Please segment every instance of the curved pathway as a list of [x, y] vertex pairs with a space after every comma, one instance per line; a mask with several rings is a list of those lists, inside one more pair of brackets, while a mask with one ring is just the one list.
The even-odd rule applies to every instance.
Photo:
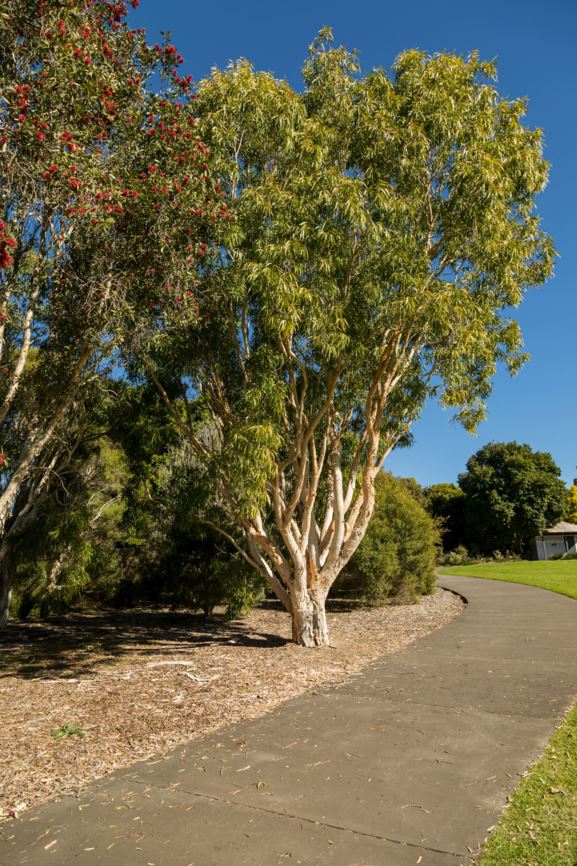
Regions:
[[418, 641], [412, 648], [382, 658], [340, 688], [311, 692], [287, 702], [263, 718], [239, 724], [178, 749], [163, 758], [138, 764], [91, 785], [77, 796], [35, 808], [18, 821], [2, 825], [1, 866], [53, 863], [80, 866], [275, 866], [279, 864], [318, 866], [466, 866], [500, 813], [519, 776], [541, 752], [562, 715], [577, 695], [577, 603], [564, 596], [525, 586], [471, 578], [443, 577], [440, 584], [463, 595], [470, 601], [464, 613], [447, 626]]

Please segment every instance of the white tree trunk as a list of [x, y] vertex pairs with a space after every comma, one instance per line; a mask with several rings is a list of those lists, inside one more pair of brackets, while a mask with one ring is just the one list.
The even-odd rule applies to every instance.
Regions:
[[308, 647], [329, 646], [329, 636], [325, 609], [326, 595], [314, 590], [307, 590], [294, 599], [292, 606], [292, 635], [294, 642], [298, 645]]

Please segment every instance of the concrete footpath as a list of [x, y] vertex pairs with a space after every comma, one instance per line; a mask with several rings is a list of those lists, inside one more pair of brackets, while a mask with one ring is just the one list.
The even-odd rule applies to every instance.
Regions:
[[413, 647], [377, 661], [343, 686], [293, 698], [262, 719], [237, 724], [155, 760], [145, 761], [90, 785], [78, 795], [32, 809], [19, 820], [1, 826], [0, 866], [49, 863], [76, 866], [321, 866], [466, 866], [498, 817], [520, 775], [539, 754], [577, 693], [577, 602], [563, 596], [526, 586], [451, 576], [439, 583], [462, 594], [469, 602], [464, 613], [447, 626], [418, 641]]

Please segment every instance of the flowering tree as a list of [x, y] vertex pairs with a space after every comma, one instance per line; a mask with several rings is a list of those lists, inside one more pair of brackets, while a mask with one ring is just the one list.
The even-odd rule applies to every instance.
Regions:
[[[314, 45], [304, 70], [305, 88], [303, 94], [242, 62], [214, 74], [197, 88], [202, 136], [210, 145], [233, 216], [222, 236], [220, 252], [200, 276], [207, 291], [199, 294], [202, 325], [163, 360], [176, 399], [165, 393], [182, 431], [203, 464], [213, 500], [203, 503], [204, 519], [225, 534], [264, 577], [292, 616], [294, 640], [306, 646], [328, 643], [325, 609], [327, 592], [362, 540], [375, 505], [375, 480], [389, 452], [406, 439], [428, 396], [435, 395], [471, 430], [481, 418], [498, 360], [514, 372], [522, 361], [520, 330], [503, 312], [519, 304], [528, 285], [542, 283], [551, 272], [552, 247], [533, 212], [534, 199], [547, 180], [540, 133], [523, 127], [524, 103], [500, 99], [492, 83], [495, 69], [477, 58], [406, 52], [397, 61], [391, 76], [381, 69], [361, 77], [355, 55], [327, 44], [331, 32], [325, 31]], [[200, 415], [185, 413], [184, 400], [192, 397]], [[174, 369], [181, 372], [181, 389], [174, 389]]]
[[[131, 30], [126, 21], [126, 3], [100, 0], [7, 0], [0, 18], [0, 449], [0, 560], [11, 528], [14, 504], [24, 485], [31, 489], [45, 470], [40, 459], [72, 409], [79, 391], [114, 354], [123, 335], [132, 331], [137, 318], [141, 329], [196, 315], [191, 278], [208, 245], [214, 223], [226, 212], [210, 175], [207, 150], [197, 134], [190, 80], [177, 74], [182, 58], [170, 43], [148, 47], [143, 32]], [[0, 622], [5, 621], [10, 592], [4, 577]], [[160, 83], [155, 93], [149, 83], [153, 74]]]

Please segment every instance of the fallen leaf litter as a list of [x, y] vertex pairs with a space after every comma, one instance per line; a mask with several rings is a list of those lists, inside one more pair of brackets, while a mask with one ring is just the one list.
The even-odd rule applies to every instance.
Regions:
[[[141, 611], [75, 614], [46, 623], [12, 624], [0, 643], [0, 817], [14, 817], [32, 805], [68, 793], [77, 793], [87, 783], [131, 762], [163, 754], [175, 746], [210, 733], [230, 723], [261, 716], [280, 703], [314, 687], [339, 684], [382, 655], [403, 649], [419, 638], [448, 623], [462, 611], [462, 601], [453, 595], [440, 590], [416, 604], [328, 612], [328, 620], [333, 646], [309, 651], [291, 644], [289, 615], [269, 604], [230, 624], [221, 619], [211, 623], [184, 613]], [[76, 725], [86, 735], [55, 739], [50, 732], [68, 725]], [[85, 635], [98, 634], [98, 643], [87, 643]]]

